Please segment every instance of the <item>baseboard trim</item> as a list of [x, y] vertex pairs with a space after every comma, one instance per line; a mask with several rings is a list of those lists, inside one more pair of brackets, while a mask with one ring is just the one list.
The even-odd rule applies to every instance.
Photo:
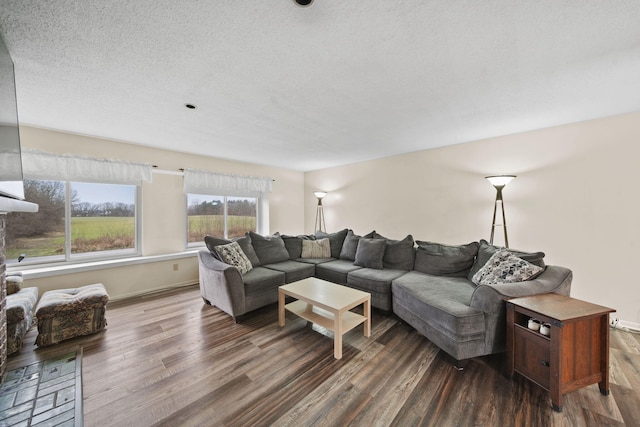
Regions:
[[198, 282], [188, 281], [174, 284], [167, 286], [138, 292], [134, 292], [116, 297], [110, 298], [110, 302], [120, 302], [125, 301], [129, 299], [147, 296], [149, 296], [167, 291], [173, 290], [186, 287], [194, 286], [198, 284]]

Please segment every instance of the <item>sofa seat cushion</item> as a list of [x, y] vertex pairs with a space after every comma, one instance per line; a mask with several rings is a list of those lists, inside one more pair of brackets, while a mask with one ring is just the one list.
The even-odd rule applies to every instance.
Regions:
[[317, 265], [324, 263], [329, 262], [336, 260], [336, 258], [300, 258], [293, 260], [297, 262], [312, 264]]
[[314, 276], [315, 271], [315, 267], [313, 264], [298, 262], [289, 260], [282, 262], [264, 265], [265, 269], [266, 268], [286, 273], [285, 274], [285, 282], [290, 283], [310, 277]]
[[391, 282], [407, 273], [408, 272], [403, 270], [383, 269], [361, 268], [347, 274], [347, 284], [369, 292], [373, 292], [389, 294], [391, 291]]
[[483, 338], [485, 333], [485, 322], [484, 313], [480, 310], [470, 307], [470, 302], [475, 286], [465, 278], [435, 276], [413, 271], [393, 281], [392, 288], [394, 307], [399, 304], [416, 316], [422, 319], [428, 319], [433, 326], [456, 342], [474, 341]]
[[336, 260], [316, 265], [316, 276], [321, 279], [340, 284], [347, 284], [347, 277], [348, 273], [361, 269], [361, 267], [354, 265], [352, 261], [348, 260]]
[[248, 296], [257, 293], [266, 292], [273, 289], [277, 290], [278, 286], [285, 284], [285, 273], [281, 271], [278, 271], [261, 266], [253, 269], [244, 275], [242, 276], [245, 288], [245, 294]]

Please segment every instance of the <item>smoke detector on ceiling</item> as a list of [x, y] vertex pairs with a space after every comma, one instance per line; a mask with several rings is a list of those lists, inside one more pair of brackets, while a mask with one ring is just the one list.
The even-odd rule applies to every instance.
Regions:
[[301, 7], [308, 7], [312, 4], [314, 0], [292, 0], [296, 3], [295, 4]]

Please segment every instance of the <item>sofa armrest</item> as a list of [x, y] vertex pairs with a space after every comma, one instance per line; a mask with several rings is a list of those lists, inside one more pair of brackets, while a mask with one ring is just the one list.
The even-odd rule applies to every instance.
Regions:
[[569, 269], [558, 266], [547, 266], [542, 274], [533, 280], [517, 283], [489, 285], [478, 285], [474, 291], [471, 298], [470, 306], [485, 312], [485, 326], [486, 330], [485, 341], [485, 354], [497, 353], [505, 350], [506, 336], [506, 300], [513, 298], [548, 293], [556, 293], [569, 296], [573, 273]]
[[203, 249], [198, 252], [199, 272], [199, 283], [201, 295], [205, 300], [231, 315], [234, 319], [246, 312], [245, 303], [245, 291], [243, 279], [238, 269], [214, 258], [208, 250]]
[[518, 297], [548, 293], [556, 293], [569, 296], [572, 278], [572, 272], [568, 268], [557, 266], [547, 266], [543, 272], [535, 279], [528, 281], [516, 283], [510, 283], [490, 285], [478, 285], [472, 295], [470, 306], [486, 312], [494, 310], [501, 307], [505, 300]]

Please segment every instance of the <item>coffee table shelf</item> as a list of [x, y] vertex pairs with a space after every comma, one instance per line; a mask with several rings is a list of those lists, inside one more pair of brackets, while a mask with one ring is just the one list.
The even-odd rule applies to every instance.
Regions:
[[[316, 324], [334, 332], [335, 317], [333, 313], [316, 306], [312, 305], [300, 300], [295, 301], [285, 305], [285, 309], [308, 321]], [[342, 332], [345, 333], [366, 321], [366, 317], [350, 311], [346, 311], [342, 313]]]
[[[333, 332], [334, 336], [334, 356], [337, 360], [342, 358], [342, 338], [345, 333], [359, 325], [364, 324], [364, 336], [369, 338], [371, 330], [371, 312], [370, 301], [371, 297], [369, 293], [329, 282], [316, 278], [308, 278], [296, 282], [280, 286], [278, 294], [279, 327], [285, 326], [285, 311], [289, 311], [306, 320], [319, 325]], [[363, 315], [349, 311], [359, 305], [363, 305]], [[285, 296], [296, 298], [296, 301], [285, 304]]]

